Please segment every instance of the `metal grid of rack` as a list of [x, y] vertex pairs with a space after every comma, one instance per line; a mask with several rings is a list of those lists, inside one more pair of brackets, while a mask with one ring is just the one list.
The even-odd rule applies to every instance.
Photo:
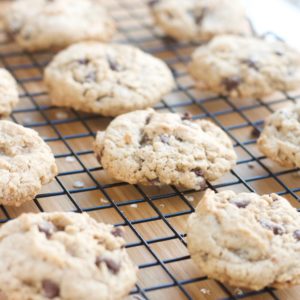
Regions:
[[[54, 54], [49, 52], [28, 53], [19, 48], [0, 26], [0, 65], [10, 70], [18, 81], [20, 92], [21, 102], [11, 115], [12, 120], [38, 131], [54, 152], [59, 168], [59, 174], [54, 182], [44, 188], [32, 203], [24, 204], [21, 208], [0, 207], [0, 222], [3, 223], [23, 212], [52, 211], [56, 210], [86, 212], [97, 219], [125, 227], [128, 252], [139, 267], [139, 281], [131, 294], [131, 299], [294, 299], [297, 291], [280, 292], [268, 288], [258, 292], [236, 289], [208, 278], [194, 267], [186, 248], [185, 221], [200, 199], [202, 193], [173, 187], [146, 187], [118, 182], [107, 176], [93, 156], [92, 143], [97, 130], [105, 129], [111, 119], [61, 108], [50, 106], [46, 90], [43, 84], [43, 69]], [[196, 118], [205, 118], [211, 120], [225, 130], [232, 139], [239, 157], [237, 165], [232, 172], [208, 187], [217, 190], [232, 189], [236, 191], [255, 191], [259, 193], [276, 192], [288, 198], [295, 207], [299, 207], [300, 177], [297, 169], [284, 169], [273, 163], [259, 153], [255, 145], [264, 118], [279, 107], [295, 101], [300, 97], [300, 91], [289, 94], [280, 93], [264, 99], [233, 100], [225, 97], [207, 94], [197, 90], [187, 72], [186, 65], [195, 46], [187, 43], [179, 43], [165, 36], [154, 26], [146, 3], [140, 0], [110, 0], [105, 3], [118, 25], [119, 32], [114, 42], [132, 44], [166, 61], [172, 70], [177, 82], [177, 88], [155, 107], [158, 111], [189, 112]]]

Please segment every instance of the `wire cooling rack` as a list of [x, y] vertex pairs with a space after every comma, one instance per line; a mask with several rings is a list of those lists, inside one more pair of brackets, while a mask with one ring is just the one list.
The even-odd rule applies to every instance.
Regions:
[[[54, 182], [46, 186], [34, 201], [25, 204], [19, 208], [0, 206], [0, 222], [4, 223], [24, 212], [55, 211], [69, 211], [86, 212], [98, 220], [124, 226], [126, 232], [127, 250], [134, 261], [139, 267], [139, 281], [129, 297], [131, 299], [264, 299], [299, 299], [299, 288], [277, 291], [268, 288], [258, 292], [237, 289], [208, 278], [193, 265], [186, 248], [185, 226], [187, 217], [192, 213], [203, 193], [190, 190], [179, 189], [173, 186], [161, 187], [146, 187], [118, 182], [108, 177], [99, 165], [93, 154], [92, 145], [97, 130], [103, 130], [112, 119], [50, 106], [48, 96], [42, 80], [43, 69], [54, 55], [49, 52], [27, 53], [18, 47], [0, 26], [0, 65], [10, 70], [18, 81], [21, 98], [20, 103], [11, 116], [12, 120], [38, 131], [54, 152], [59, 168], [59, 174]], [[233, 141], [239, 160], [233, 171], [209, 187], [217, 191], [228, 189], [239, 191], [255, 191], [260, 194], [274, 192], [285, 196], [295, 207], [299, 208], [299, 174], [297, 169], [284, 169], [273, 163], [258, 152], [255, 144], [264, 119], [277, 108], [296, 101], [300, 96], [300, 91], [289, 94], [279, 93], [264, 99], [233, 100], [228, 98], [204, 93], [195, 89], [193, 82], [186, 71], [186, 65], [195, 46], [187, 43], [178, 43], [169, 38], [165, 38], [153, 24], [147, 5], [142, 0], [111, 0], [104, 2], [118, 25], [119, 32], [114, 41], [132, 44], [166, 61], [172, 70], [177, 82], [177, 88], [155, 107], [158, 111], [182, 112], [190, 112], [195, 119], [202, 118], [210, 119], [226, 131]], [[5, 1], [1, 1], [0, 11], [4, 12]]]

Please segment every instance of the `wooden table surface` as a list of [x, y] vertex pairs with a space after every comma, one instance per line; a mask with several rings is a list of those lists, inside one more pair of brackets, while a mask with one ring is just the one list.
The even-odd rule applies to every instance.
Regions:
[[[138, 287], [144, 290], [147, 299], [187, 299], [186, 293], [193, 299], [223, 299], [229, 297], [224, 287], [236, 295], [241, 291], [227, 285], [223, 286], [216, 282], [205, 278], [201, 271], [197, 270], [190, 259], [185, 244], [185, 229], [186, 219], [201, 198], [202, 193], [167, 187], [152, 187], [134, 186], [114, 181], [101, 169], [92, 152], [93, 137], [97, 130], [105, 129], [111, 119], [77, 112], [68, 109], [51, 107], [42, 79], [43, 67], [52, 57], [52, 53], [41, 53], [29, 54], [23, 51], [4, 32], [0, 24], [0, 65], [9, 69], [18, 80], [21, 99], [20, 103], [12, 115], [12, 120], [37, 130], [50, 146], [55, 154], [60, 172], [55, 181], [45, 187], [35, 200], [18, 208], [8, 207], [0, 211], [0, 218], [6, 220], [8, 215], [12, 218], [24, 212], [84, 210], [98, 220], [114, 224], [125, 224], [126, 240], [130, 246], [128, 251], [134, 262], [140, 266]], [[115, 42], [129, 42], [165, 60], [176, 71], [178, 88], [156, 107], [161, 111], [188, 112], [211, 119], [228, 130], [231, 136], [238, 144], [236, 148], [239, 158], [239, 162], [233, 171], [214, 184], [216, 190], [232, 189], [236, 191], [249, 191], [249, 187], [260, 193], [283, 192], [295, 207], [300, 207], [293, 195], [287, 194], [287, 189], [299, 188], [299, 179], [295, 175], [297, 170], [287, 170], [282, 168], [261, 156], [256, 147], [252, 134], [252, 123], [258, 124], [275, 109], [291, 102], [297, 92], [290, 94], [290, 99], [279, 93], [265, 99], [227, 100], [220, 97], [207, 101], [208, 94], [196, 90], [191, 79], [186, 72], [186, 64], [194, 46], [182, 44], [178, 47], [173, 43], [165, 44], [158, 29], [153, 29], [153, 22], [146, 6], [139, 0], [113, 0], [104, 2], [109, 5], [109, 11], [118, 23], [119, 32], [115, 38]], [[271, 299], [296, 300], [300, 299], [300, 287], [276, 291], [271, 294], [267, 291], [258, 295], [248, 296], [247, 291], [243, 290], [244, 299], [266, 300]], [[0, 16], [5, 13], [6, 1], [0, 1]], [[81, 181], [84, 185], [83, 189], [74, 187], [75, 181]], [[66, 160], [66, 156], [73, 156], [75, 161]], [[182, 290], [176, 285], [176, 281], [181, 283]], [[198, 100], [190, 102], [190, 97]], [[166, 288], [158, 288], [161, 284]]]

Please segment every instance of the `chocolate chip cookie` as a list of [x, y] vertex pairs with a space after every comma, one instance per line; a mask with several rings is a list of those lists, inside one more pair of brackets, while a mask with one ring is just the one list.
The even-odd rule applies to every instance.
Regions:
[[232, 191], [223, 191], [217, 194], [208, 189], [198, 205], [195, 212], [188, 219], [188, 249], [195, 264], [210, 277], [235, 286], [258, 290], [268, 286], [283, 288], [300, 284], [300, 216], [296, 209], [292, 207], [286, 199], [275, 194], [264, 195], [260, 196], [254, 193], [243, 193], [237, 194]]
[[183, 116], [173, 113], [158, 113], [151, 109], [128, 113], [120, 116], [111, 122], [105, 132], [98, 132], [95, 143], [95, 152], [101, 164], [114, 178], [134, 184], [139, 183], [146, 185], [161, 185], [172, 184], [199, 190], [206, 187], [206, 180], [212, 181], [219, 178], [233, 167], [236, 161], [236, 155], [229, 137], [218, 127], [209, 121], [203, 120], [192, 121]]
[[159, 1], [150, 1], [150, 5], [156, 22], [165, 33], [174, 38], [181, 41], [206, 41], [217, 35], [228, 34], [247, 35], [251, 34], [249, 23], [246, 17], [244, 8], [239, 0], [186, 0], [182, 1], [174, 0], [161, 0]]
[[5, 21], [6, 29], [13, 35], [20, 46], [29, 51], [42, 50], [50, 48], [62, 48], [73, 43], [86, 40], [107, 41], [111, 39], [115, 31], [115, 23], [109, 16], [99, 1], [89, 0], [20, 0], [12, 2], [5, 16]]
[[171, 72], [164, 62], [132, 46], [124, 45], [94, 43], [81, 43], [73, 45], [56, 56], [45, 71], [45, 81], [48, 87], [51, 99], [54, 105], [71, 107], [81, 111], [97, 113], [106, 116], [115, 116], [130, 111], [150, 107], [159, 102], [164, 95], [171, 91], [174, 86], [174, 80]]
[[6, 293], [8, 300], [46, 300], [50, 299], [61, 300], [116, 300], [123, 299], [134, 285], [136, 280], [136, 270], [129, 258], [124, 246], [124, 240], [121, 236], [123, 231], [120, 227], [114, 228], [110, 225], [98, 223], [86, 214], [66, 213], [41, 213], [39, 214], [24, 214], [18, 218], [5, 224], [0, 230], [0, 289]]
[[300, 56], [299, 52], [291, 48], [284, 43], [279, 41], [268, 41], [252, 37], [224, 36], [216, 37], [206, 45], [200, 47], [192, 54], [192, 61], [189, 66], [190, 72], [200, 89], [208, 90], [235, 98], [260, 97], [266, 96], [276, 91], [286, 91], [295, 89], [300, 87]]
[[2, 120], [0, 124], [0, 203], [8, 205], [18, 206], [25, 202], [33, 199], [38, 194], [41, 189], [43, 184], [49, 183], [54, 178], [57, 173], [57, 169], [52, 151], [46, 143], [41, 139], [36, 131], [11, 122]]
[[0, 117], [3, 117], [9, 115], [14, 107], [16, 106], [19, 101], [19, 99], [16, 81], [8, 71], [2, 68], [0, 68]]
[[269, 116], [265, 122], [265, 126], [257, 142], [258, 147], [262, 153], [271, 159], [286, 167], [300, 167], [300, 121], [299, 123], [300, 115], [300, 103], [295, 105], [291, 105], [285, 108], [279, 109]]

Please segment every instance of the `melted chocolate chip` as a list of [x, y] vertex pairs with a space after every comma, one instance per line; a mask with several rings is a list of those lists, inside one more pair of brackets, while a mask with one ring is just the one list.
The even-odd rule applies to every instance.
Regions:
[[250, 201], [246, 199], [242, 199], [244, 200], [238, 200], [233, 202], [231, 202], [239, 208], [246, 208], [250, 203]]
[[52, 223], [48, 222], [44, 221], [46, 222], [42, 222], [44, 223], [38, 225], [38, 227], [39, 231], [45, 233], [46, 237], [49, 239], [54, 232], [55, 232], [56, 228]]
[[152, 116], [148, 115], [145, 121], [145, 126], [149, 124], [151, 119], [151, 117]]
[[150, 139], [147, 134], [144, 133], [142, 136], [140, 143], [142, 145], [149, 144], [150, 140]]
[[97, 78], [97, 75], [95, 71], [88, 73], [85, 77], [85, 81], [90, 82], [95, 82]]
[[168, 144], [170, 138], [168, 138], [170, 137], [164, 134], [162, 134], [161, 136], [160, 134], [160, 139], [162, 143], [167, 144]]
[[192, 170], [192, 172], [193, 172], [197, 175], [195, 176], [203, 177], [204, 173], [201, 169], [196, 169], [198, 168]]
[[280, 235], [284, 234], [284, 228], [282, 226], [274, 224], [272, 229], [274, 234], [276, 235]]
[[300, 230], [295, 230], [293, 234], [294, 238], [298, 241], [300, 241]]
[[174, 38], [170, 36], [165, 36], [161, 38], [162, 41], [167, 44], [176, 44], [177, 42], [178, 41]]
[[194, 18], [197, 25], [200, 25], [202, 22], [205, 16], [207, 9], [205, 8], [201, 11], [200, 15], [198, 12], [198, 14], [194, 14]]
[[111, 234], [115, 236], [116, 237], [123, 237], [124, 234], [122, 229], [120, 227], [116, 227], [112, 229]]
[[223, 79], [222, 83], [225, 87], [228, 92], [229, 90], [229, 92], [237, 88], [241, 82], [241, 78], [238, 76], [232, 76], [234, 77], [230, 77]]
[[248, 67], [253, 69], [257, 71], [259, 70], [259, 68], [257, 64], [257, 62], [256, 62], [252, 59], [245, 59], [241, 61], [243, 63], [247, 65]]
[[284, 53], [282, 52], [283, 51], [277, 50], [273, 53], [278, 56], [283, 56]]
[[192, 118], [192, 114], [188, 112], [185, 112], [181, 117], [182, 120], [191, 120]]
[[266, 228], [267, 229], [272, 230], [275, 235], [281, 235], [285, 233], [284, 227], [278, 224], [273, 223], [269, 221], [261, 220], [260, 222], [262, 226]]
[[258, 138], [260, 135], [260, 131], [255, 127], [254, 127], [251, 132], [251, 135], [256, 138]]
[[107, 267], [113, 274], [117, 274], [119, 272], [120, 268], [120, 264], [109, 258], [97, 257], [96, 260], [95, 264], [99, 267], [101, 263], [105, 263]]
[[111, 57], [107, 56], [107, 59], [110, 69], [114, 71], [120, 71], [120, 67], [117, 63], [117, 62], [114, 61]]
[[59, 296], [60, 292], [59, 286], [54, 282], [50, 280], [46, 279], [45, 278], [42, 282], [42, 286], [43, 292], [46, 298], [52, 299], [58, 296]]
[[76, 61], [80, 64], [87, 65], [89, 63], [89, 59], [83, 58], [85, 59], [80, 59]]

